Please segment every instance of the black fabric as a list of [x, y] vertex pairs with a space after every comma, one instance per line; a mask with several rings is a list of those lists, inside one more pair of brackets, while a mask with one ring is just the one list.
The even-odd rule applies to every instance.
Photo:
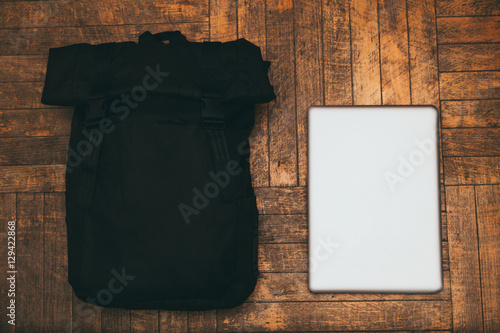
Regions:
[[200, 310], [232, 307], [241, 303], [253, 292], [258, 274], [257, 263], [258, 213], [250, 176], [248, 138], [254, 125], [254, 104], [270, 102], [275, 96], [268, 79], [269, 62], [263, 61], [258, 47], [243, 39], [225, 43], [189, 42], [179, 31], [156, 34], [145, 32], [138, 42], [120, 42], [96, 45], [78, 44], [50, 49], [42, 103], [51, 105], [74, 106], [66, 173], [66, 220], [68, 235], [69, 280], [78, 298], [101, 306], [141, 309]]

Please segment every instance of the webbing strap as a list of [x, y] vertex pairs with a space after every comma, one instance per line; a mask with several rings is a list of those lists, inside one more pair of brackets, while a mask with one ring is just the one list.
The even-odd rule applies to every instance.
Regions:
[[[202, 91], [201, 126], [206, 129], [207, 134], [214, 166], [216, 168], [215, 172], [227, 171], [227, 169], [231, 160], [225, 133], [226, 121], [224, 111], [224, 106], [222, 102], [223, 97], [220, 77], [224, 70], [221, 60], [223, 56], [222, 53], [221, 43], [215, 42], [203, 42], [202, 79]], [[237, 187], [237, 179], [234, 175], [230, 175], [229, 182], [226, 187], [221, 189], [221, 199], [224, 201], [230, 201], [238, 198]]]
[[96, 80], [93, 91], [88, 98], [88, 103], [85, 115], [85, 121], [83, 125], [85, 129], [93, 139], [91, 143], [88, 147], [87, 155], [83, 158], [79, 188], [78, 199], [78, 206], [84, 209], [89, 209], [91, 204], [95, 186], [97, 174], [97, 169], [101, 147], [104, 136], [98, 128], [99, 121], [106, 116], [106, 111], [107, 93], [111, 84], [111, 62], [114, 43], [102, 44], [96, 46], [95, 63], [95, 74]]

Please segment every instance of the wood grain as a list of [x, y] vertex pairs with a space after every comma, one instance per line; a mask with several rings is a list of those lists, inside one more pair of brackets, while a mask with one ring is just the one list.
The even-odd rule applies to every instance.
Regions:
[[44, 198], [43, 193], [23, 193], [17, 195], [17, 237], [16, 241], [17, 253], [16, 259], [17, 263], [16, 267], [17, 271], [16, 292], [16, 330], [28, 332], [36, 332], [43, 322], [44, 294], [44, 269], [44, 239], [43, 235], [44, 225]]
[[453, 310], [453, 327], [455, 332], [483, 332], [482, 317], [480, 276], [475, 207], [474, 187], [470, 186], [448, 186], [446, 190], [448, 221], [448, 232], [451, 279], [451, 286]]
[[152, 0], [137, 2], [131, 0], [107, 1], [82, 0], [76, 3], [65, 1], [18, 1], [2, 3], [2, 17], [0, 28], [49, 27], [72, 26], [120, 25], [145, 24], [156, 21], [160, 18], [166, 23], [183, 22], [208, 21], [208, 1], [172, 0], [168, 2], [156, 2]]
[[0, 100], [2, 100], [2, 105], [0, 105], [0, 110], [9, 109], [19, 109], [42, 108], [48, 108], [40, 102], [42, 96], [43, 84], [42, 82], [13, 82], [11, 83], [0, 83]]
[[260, 303], [246, 303], [239, 307], [232, 309], [218, 311], [218, 332], [246, 331], [255, 332], [286, 331], [356, 331], [395, 330], [410, 329], [414, 330], [437, 329], [451, 329], [451, 303], [444, 301], [410, 301], [406, 302], [388, 301], [386, 302], [330, 302], [326, 303], [308, 302]]
[[475, 43], [496, 42], [500, 42], [500, 17], [496, 16], [486, 16], [484, 17], [455, 17], [437, 18], [438, 43]]
[[9, 319], [6, 315], [11, 311], [6, 309], [10, 301], [9, 293], [10, 287], [10, 283], [7, 279], [7, 276], [5, 272], [9, 271], [8, 262], [9, 258], [7, 246], [8, 247], [8, 224], [9, 221], [16, 221], [16, 193], [9, 193], [7, 194], [0, 194], [0, 236], [2, 247], [2, 251], [0, 251], [0, 266], [1, 272], [4, 272], [4, 277], [0, 281], [0, 301], [2, 305], [0, 308], [0, 325], [2, 332], [9, 333], [15, 333], [15, 326], [8, 323]]
[[99, 328], [102, 333], [123, 332], [131, 332], [131, 312], [130, 310], [114, 308], [100, 308], [100, 326]]
[[14, 110], [0, 110], [0, 138], [31, 136], [69, 136], [70, 132], [71, 120], [73, 113], [72, 109], [66, 108], [54, 108], [50, 109], [40, 109], [34, 110], [30, 109]]
[[441, 106], [442, 124], [443, 128], [464, 127], [500, 127], [500, 100], [477, 100], [473, 101], [442, 101]]
[[495, 185], [493, 186], [476, 186], [477, 221], [478, 225], [481, 277], [482, 302], [483, 306], [484, 328], [485, 332], [496, 332], [500, 327], [500, 264], [499, 260], [500, 256], [500, 186]]
[[434, 9], [434, 1], [430, 0], [408, 0], [407, 6], [409, 41], [410, 67], [410, 76], [412, 104], [417, 105], [433, 105], [439, 109], [439, 87], [436, 31], [436, 27]]
[[0, 56], [0, 82], [15, 82], [22, 81], [20, 82], [33, 81], [43, 81], [45, 77], [47, 61], [47, 56], [37, 55], [32, 56]]
[[500, 70], [500, 44], [447, 44], [439, 46], [439, 67], [440, 71], [485, 71]]
[[350, 7], [351, 19], [352, 66], [353, 94], [353, 105], [376, 105], [381, 104], [381, 98], [380, 59], [377, 0], [353, 0]]
[[445, 180], [447, 185], [462, 185], [485, 184], [500, 184], [500, 156], [494, 157], [448, 157], [444, 159], [445, 171], [446, 176]]
[[170, 311], [160, 310], [160, 333], [179, 333], [188, 332], [188, 311]]
[[0, 165], [13, 165], [56, 164], [65, 164], [69, 142], [69, 137], [65, 136], [57, 136], [55, 137], [30, 137], [4, 138], [0, 139]]
[[65, 190], [65, 175], [66, 165], [25, 165], [23, 166], [0, 166], [0, 193], [13, 192], [60, 192]]
[[490, 71], [484, 71], [482, 72], [444, 72], [440, 74], [440, 87], [441, 99], [445, 100], [466, 99], [485, 99], [500, 98], [500, 72]]
[[411, 104], [410, 82], [408, 44], [407, 16], [406, 0], [379, 0], [378, 4], [379, 18], [380, 52], [381, 68], [382, 90], [382, 103], [386, 105], [398, 105]]
[[73, 293], [72, 298], [72, 322], [63, 329], [67, 332], [101, 332], [101, 308], [82, 301]]
[[158, 310], [131, 310], [130, 313], [131, 332], [138, 333], [142, 332], [147, 333], [159, 333], [159, 314]]
[[208, 311], [192, 311], [188, 312], [188, 332], [213, 333], [218, 332], [217, 314], [217, 310], [210, 310]]
[[443, 156], [492, 156], [500, 155], [500, 128], [462, 128], [458, 129], [443, 129], [442, 134], [443, 132]]
[[415, 294], [365, 293], [313, 293], [308, 290], [308, 273], [261, 273], [254, 293], [245, 301], [246, 303], [261, 302], [297, 302], [312, 301], [323, 302], [356, 301], [362, 302], [371, 301], [390, 301], [431, 300], [451, 300], [450, 271], [443, 271], [444, 283], [444, 287], [442, 292], [431, 294]]
[[306, 213], [307, 209], [307, 192], [305, 187], [293, 187], [283, 188], [271, 187], [269, 188], [256, 188], [255, 191], [257, 198], [257, 205], [260, 214], [295, 214]]
[[348, 105], [352, 104], [352, 74], [351, 51], [350, 3], [349, 1], [345, 1], [323, 0], [323, 32], [322, 36], [323, 42], [323, 56], [324, 96], [326, 105]]
[[44, 214], [43, 223], [43, 266], [44, 271], [43, 276], [43, 325], [45, 331], [52, 332], [61, 331], [72, 321], [72, 292], [71, 287], [68, 282], [68, 268], [67, 238], [65, 216], [65, 203], [64, 193], [46, 193], [44, 196], [44, 205], [43, 210]]
[[278, 99], [269, 103], [270, 174], [270, 186], [296, 186], [298, 181], [297, 176], [297, 143], [295, 78], [293, 17], [293, 2], [289, 0], [270, 0], [266, 2], [267, 16], [266, 23], [267, 35], [267, 58], [275, 64], [270, 69], [269, 75]]
[[[252, 176], [252, 185], [258, 187], [269, 186], [270, 177], [269, 174], [269, 142], [268, 119], [268, 104], [256, 105], [255, 114], [255, 125], [253, 130], [249, 139], [251, 150], [250, 165]], [[237, 16], [238, 37], [246, 39], [260, 47], [263, 58], [266, 59], [266, 16], [265, 1], [260, 1], [243, 0], [237, 2]], [[271, 67], [276, 65], [271, 63]]]
[[436, 10], [438, 16], [461, 16], [484, 15], [500, 15], [500, 8], [496, 0], [436, 0]]
[[237, 39], [237, 23], [238, 19], [236, 10], [237, 6], [237, 0], [210, 0], [209, 3], [210, 8], [209, 12], [210, 32], [210, 40], [223, 42]]
[[312, 105], [321, 105], [323, 101], [322, 43], [321, 38], [321, 6], [316, 6], [318, 0], [296, 0], [294, 3], [294, 24], [295, 54], [296, 70], [295, 74], [296, 80], [296, 108], [298, 163], [298, 186], [306, 186], [307, 180], [307, 108]]
[[295, 215], [259, 215], [259, 243], [282, 243], [305, 242], [307, 241], [308, 219], [306, 214], [299, 214]]
[[0, 56], [9, 55], [47, 55], [49, 48], [59, 47], [77, 43], [85, 43], [96, 44], [109, 42], [132, 41], [136, 42], [141, 34], [145, 31], [150, 31], [154, 33], [173, 30], [180, 30], [186, 36], [188, 40], [200, 41], [209, 39], [209, 31], [208, 21], [204, 22], [184, 23], [169, 23], [130, 25], [110, 26], [83, 26], [27, 28], [14, 28], [4, 29], [0, 37], [0, 43], [3, 47], [0, 50]]

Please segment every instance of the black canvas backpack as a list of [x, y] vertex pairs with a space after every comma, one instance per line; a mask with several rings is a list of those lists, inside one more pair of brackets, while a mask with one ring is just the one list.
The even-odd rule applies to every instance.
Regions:
[[275, 96], [267, 75], [270, 63], [263, 60], [258, 47], [244, 39], [228, 42], [190, 42], [178, 31], [155, 34], [144, 32], [138, 42], [123, 42], [94, 45], [78, 44], [50, 49], [45, 85], [42, 98], [44, 104], [75, 107], [68, 151], [66, 182], [66, 220], [68, 237], [69, 281], [78, 297], [84, 301], [102, 306], [142, 309], [198, 310], [233, 307], [243, 302], [254, 290], [258, 273], [257, 262], [257, 239], [258, 213], [250, 176], [248, 137], [254, 125], [254, 104], [270, 102]]

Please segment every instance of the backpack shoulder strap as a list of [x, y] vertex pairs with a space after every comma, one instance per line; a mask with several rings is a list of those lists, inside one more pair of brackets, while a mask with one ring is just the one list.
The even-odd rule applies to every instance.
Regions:
[[95, 63], [95, 76], [96, 82], [92, 91], [88, 98], [88, 104], [85, 113], [84, 129], [88, 131], [91, 138], [92, 144], [88, 146], [90, 150], [83, 159], [81, 167], [81, 174], [78, 195], [78, 205], [82, 208], [89, 209], [92, 200], [97, 174], [97, 167], [101, 148], [104, 137], [103, 133], [99, 129], [99, 122], [106, 116], [107, 102], [107, 95], [111, 85], [111, 65], [114, 43], [101, 44], [96, 46]]

